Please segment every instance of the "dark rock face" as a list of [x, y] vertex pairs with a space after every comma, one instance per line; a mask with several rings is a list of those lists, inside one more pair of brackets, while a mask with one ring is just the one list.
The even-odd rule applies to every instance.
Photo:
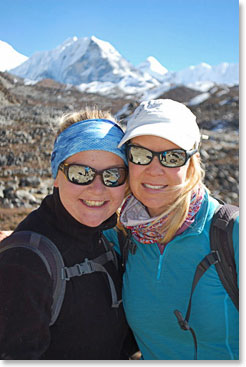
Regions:
[[[139, 102], [130, 98], [110, 98], [99, 95], [82, 93], [75, 88], [60, 84], [51, 80], [43, 80], [34, 85], [25, 85], [22, 79], [6, 73], [0, 73], [0, 230], [14, 228], [28, 212], [38, 206], [44, 196], [52, 192], [53, 188], [53, 179], [51, 178], [50, 159], [57, 123], [62, 114], [78, 110], [87, 106], [97, 106], [103, 109], [109, 110], [114, 114], [121, 110], [125, 112], [119, 115], [123, 128], [127, 121], [128, 116], [137, 106]], [[204, 137], [202, 141], [200, 153], [206, 171], [205, 182], [213, 195], [229, 203], [239, 205], [239, 165], [238, 161], [239, 151], [239, 136], [238, 132], [239, 110], [238, 87], [231, 87], [219, 86], [210, 92], [210, 98], [198, 105], [190, 106], [191, 110], [196, 114], [199, 126]], [[186, 103], [199, 93], [180, 86], [167, 92], [159, 98], [171, 98]]]

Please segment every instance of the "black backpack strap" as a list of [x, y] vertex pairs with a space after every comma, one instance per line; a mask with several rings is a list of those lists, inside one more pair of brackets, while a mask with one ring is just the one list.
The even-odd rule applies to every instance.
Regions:
[[133, 254], [135, 254], [136, 253], [137, 247], [136, 243], [130, 238], [132, 237], [131, 230], [126, 228], [125, 227], [126, 235], [123, 230], [119, 230], [117, 227], [117, 233], [118, 239], [121, 255], [121, 259], [123, 271], [125, 270], [126, 263], [128, 258], [128, 254], [129, 252]]
[[198, 265], [196, 269], [192, 284], [189, 302], [185, 318], [183, 318], [182, 314], [179, 310], [175, 310], [174, 313], [182, 330], [188, 330], [191, 332], [194, 342], [195, 350], [194, 355], [194, 359], [197, 359], [197, 343], [196, 336], [194, 330], [190, 327], [189, 322], [190, 315], [191, 309], [192, 296], [196, 286], [198, 283], [200, 279], [210, 266], [216, 264], [219, 260], [218, 253], [216, 252], [211, 252], [211, 253], [204, 257], [203, 259]]
[[118, 259], [115, 251], [113, 247], [114, 246], [113, 243], [111, 243], [103, 233], [102, 233], [100, 241], [102, 241], [103, 244], [106, 251], [111, 251], [113, 256], [113, 259], [112, 259], [114, 263], [117, 270], [119, 270], [119, 268]]
[[236, 308], [239, 310], [239, 291], [237, 283], [237, 274], [234, 253], [233, 242], [232, 237], [233, 227], [235, 220], [239, 214], [239, 207], [228, 204], [226, 204], [218, 207], [215, 213], [211, 224], [210, 233], [210, 242], [211, 250], [218, 251], [221, 260], [215, 265], [217, 272], [224, 287], [231, 298]]
[[7, 237], [1, 242], [0, 247], [0, 253], [9, 249], [19, 247], [25, 248], [30, 250], [34, 252], [41, 258], [45, 265], [48, 272], [52, 279], [53, 283], [53, 301], [51, 309], [52, 313], [50, 324], [50, 326], [54, 324], [58, 316], [63, 302], [65, 291], [66, 285], [66, 281], [62, 278], [61, 273], [61, 269], [64, 268], [64, 263], [61, 255], [59, 251], [53, 242], [46, 237], [42, 235], [35, 232], [29, 231], [21, 231], [12, 233], [9, 237]]
[[[195, 273], [192, 284], [189, 302], [185, 318], [183, 318], [182, 313], [176, 309], [174, 313], [182, 330], [188, 330], [191, 332], [194, 342], [194, 346], [195, 350], [194, 355], [194, 359], [197, 359], [197, 342], [194, 330], [190, 327], [189, 322], [191, 308], [192, 296], [196, 286], [202, 276], [208, 269], [211, 265], [215, 265], [216, 269], [225, 288], [230, 296], [234, 290], [238, 291], [236, 271], [232, 238], [232, 230], [235, 219], [238, 215], [239, 208], [228, 204], [219, 205], [215, 212], [211, 223], [210, 232], [210, 241], [211, 253], [204, 257], [197, 267]], [[238, 309], [238, 295], [236, 295], [234, 299], [232, 299]], [[226, 283], [227, 289], [225, 286]]]
[[107, 271], [103, 265], [108, 262], [114, 260], [114, 256], [112, 252], [113, 251], [109, 251], [105, 253], [104, 253], [98, 257], [90, 261], [87, 257], [82, 263], [69, 267], [64, 267], [63, 269], [62, 278], [66, 280], [66, 281], [70, 280], [70, 278], [77, 276], [81, 276], [87, 274], [89, 274], [95, 272], [103, 272], [107, 275], [110, 288], [111, 292], [112, 302], [112, 307], [114, 308], [118, 308], [122, 301], [122, 299], [118, 300], [117, 299], [117, 295], [114, 283], [110, 275]]

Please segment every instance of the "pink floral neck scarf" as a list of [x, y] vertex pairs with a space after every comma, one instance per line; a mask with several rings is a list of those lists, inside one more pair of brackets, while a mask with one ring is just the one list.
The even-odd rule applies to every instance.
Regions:
[[[151, 218], [143, 204], [136, 199], [131, 193], [126, 199], [121, 209], [120, 216], [120, 220], [123, 225], [127, 228], [131, 229], [132, 234], [138, 242], [145, 244], [151, 244], [161, 242], [165, 234], [160, 232], [161, 229], [167, 220], [168, 216], [166, 216], [157, 221], [156, 223], [152, 224], [156, 218]], [[188, 213], [187, 217], [181, 228], [177, 231], [177, 235], [181, 233], [194, 222], [196, 213], [198, 212], [201, 206], [203, 199], [205, 191], [201, 185], [198, 190], [197, 195], [195, 192], [192, 196]]]

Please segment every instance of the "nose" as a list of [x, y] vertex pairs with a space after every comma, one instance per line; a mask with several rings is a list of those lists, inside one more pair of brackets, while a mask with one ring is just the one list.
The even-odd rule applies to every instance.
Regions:
[[163, 175], [165, 171], [165, 167], [162, 166], [158, 158], [158, 157], [155, 156], [151, 162], [147, 167], [146, 165], [146, 170], [150, 176], [151, 175], [154, 176]]
[[103, 183], [100, 176], [98, 175], [97, 174], [93, 182], [89, 185], [88, 184], [89, 189], [95, 193], [97, 193], [97, 194], [102, 192], [106, 190], [107, 189], [105, 185]]

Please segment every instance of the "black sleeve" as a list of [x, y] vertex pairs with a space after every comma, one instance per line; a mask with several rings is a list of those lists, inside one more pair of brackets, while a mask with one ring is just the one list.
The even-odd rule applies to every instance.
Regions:
[[131, 358], [135, 353], [139, 352], [139, 348], [132, 331], [129, 327], [128, 330], [125, 340], [124, 341], [124, 342], [121, 354], [121, 359], [131, 359]]
[[52, 281], [41, 258], [30, 250], [22, 248], [8, 249], [0, 255], [0, 359], [24, 360], [39, 359], [49, 345], [50, 341], [49, 323], [51, 316], [52, 292]]

